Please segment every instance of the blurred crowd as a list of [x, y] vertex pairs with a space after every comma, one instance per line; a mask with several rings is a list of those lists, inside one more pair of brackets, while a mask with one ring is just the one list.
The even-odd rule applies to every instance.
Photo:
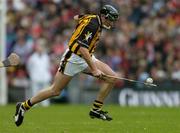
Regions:
[[[29, 79], [34, 80], [36, 79], [37, 72], [43, 73], [37, 77], [48, 83], [50, 82], [58, 67], [60, 58], [67, 46], [67, 43], [73, 31], [75, 24], [73, 16], [77, 14], [93, 13], [98, 13], [101, 6], [105, 3], [115, 5], [120, 11], [120, 17], [112, 31], [104, 31], [98, 46], [95, 52], [97, 58], [107, 63], [112, 68], [119, 73], [120, 76], [143, 81], [148, 77], [152, 77], [154, 80], [159, 81], [172, 80], [180, 82], [180, 13], [179, 15], [180, 4], [179, 0], [102, 0], [15, 0], [8, 0], [7, 19], [7, 56], [12, 52], [19, 54], [21, 58], [21, 67], [8, 69], [8, 80], [9, 86], [23, 86], [25, 87], [29, 85]], [[34, 56], [38, 52], [44, 55], [44, 58]], [[32, 61], [33, 56], [35, 59]], [[38, 68], [41, 64], [42, 67]]]

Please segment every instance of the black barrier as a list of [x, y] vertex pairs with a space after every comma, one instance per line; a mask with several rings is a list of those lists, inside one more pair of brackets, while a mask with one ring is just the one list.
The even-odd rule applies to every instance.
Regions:
[[173, 107], [176, 106], [180, 106], [180, 83], [178, 82], [172, 81], [168, 81], [166, 82], [158, 82], [158, 87], [153, 87], [141, 86], [137, 84], [136, 85], [130, 84], [125, 84], [125, 85], [119, 92], [118, 101], [120, 105], [125, 106], [158, 106], [156, 107], [163, 106]]
[[125, 84], [123, 88], [125, 87], [129, 87], [134, 89], [137, 90], [148, 90], [146, 89], [151, 90], [156, 90], [154, 91], [165, 90], [165, 91], [168, 90], [166, 91], [171, 90], [180, 90], [180, 82], [176, 81], [166, 80], [162, 80], [164, 81], [153, 82], [158, 85], [157, 86], [157, 87], [146, 86], [142, 84], [138, 84], [127, 82], [125, 82]]

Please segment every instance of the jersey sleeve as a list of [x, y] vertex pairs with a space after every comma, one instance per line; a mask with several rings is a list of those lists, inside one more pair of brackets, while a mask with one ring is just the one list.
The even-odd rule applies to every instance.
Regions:
[[81, 46], [87, 48], [89, 48], [89, 46], [92, 40], [95, 35], [97, 30], [98, 30], [98, 25], [95, 25], [91, 23], [91, 21], [87, 24], [88, 25], [83, 28], [85, 29], [82, 29], [82, 33], [81, 34], [77, 39], [77, 43]]

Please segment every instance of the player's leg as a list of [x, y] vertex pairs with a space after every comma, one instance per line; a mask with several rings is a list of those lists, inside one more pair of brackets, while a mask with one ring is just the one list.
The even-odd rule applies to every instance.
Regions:
[[[46, 107], [50, 105], [50, 99], [47, 99], [41, 102], [42, 107], [43, 106]], [[40, 85], [43, 86], [39, 88], [45, 88], [49, 86], [51, 84], [49, 82], [45, 82]]]
[[[115, 79], [114, 81], [110, 83], [108, 82], [104, 82], [101, 87], [97, 95], [96, 99], [93, 104], [92, 108], [90, 112], [90, 115], [92, 118], [95, 117], [105, 120], [112, 120], [112, 118], [106, 114], [108, 113], [103, 111], [102, 110], [103, 103], [105, 99], [108, 95], [114, 86], [114, 85], [116, 81]], [[113, 76], [117, 76], [117, 74], [106, 64], [97, 59], [96, 60], [96, 65], [98, 68], [100, 70], [105, 74]]]
[[53, 84], [49, 87], [43, 90], [42, 90], [36, 95], [30, 99], [31, 104], [33, 104], [33, 105], [42, 101], [46, 99], [54, 96], [58, 96], [62, 90], [69, 82], [72, 78], [73, 77], [65, 75], [60, 72], [57, 72], [55, 77], [54, 80]]
[[[117, 80], [113, 80], [113, 82], [109, 83], [110, 82], [105, 82], [103, 83], [99, 92], [96, 99], [97, 100], [101, 102], [104, 102], [105, 99], [108, 95], [114, 86], [114, 84], [115, 84]], [[96, 64], [99, 70], [100, 70], [105, 74], [113, 76], [118, 76], [108, 65], [104, 63], [97, 59], [96, 62]]]
[[49, 98], [54, 96], [58, 96], [62, 90], [69, 82], [72, 78], [73, 77], [65, 75], [58, 71], [55, 76], [53, 84], [49, 87], [42, 90], [30, 99], [27, 100], [21, 103], [19, 103], [16, 105], [15, 122], [17, 126], [20, 126], [23, 121], [23, 119], [25, 111], [29, 110], [33, 105], [42, 101]]

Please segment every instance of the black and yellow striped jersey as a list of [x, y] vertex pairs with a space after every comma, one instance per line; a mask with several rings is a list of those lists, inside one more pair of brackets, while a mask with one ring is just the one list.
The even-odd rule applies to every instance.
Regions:
[[97, 15], [79, 15], [78, 23], [75, 30], [74, 31], [72, 35], [68, 44], [70, 51], [78, 55], [80, 55], [79, 49], [81, 46], [86, 48], [88, 49], [90, 54], [92, 54], [93, 53], [95, 49], [101, 33], [102, 29], [100, 17]]

